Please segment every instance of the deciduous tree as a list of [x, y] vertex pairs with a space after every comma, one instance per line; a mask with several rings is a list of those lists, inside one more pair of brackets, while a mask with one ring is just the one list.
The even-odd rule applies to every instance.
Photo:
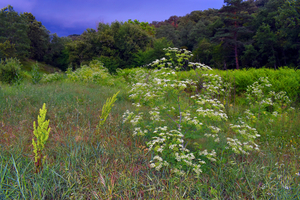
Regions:
[[8, 5], [8, 6], [0, 10], [0, 43], [5, 43], [6, 41], [10, 41], [8, 42], [15, 47], [16, 51], [16, 55], [21, 58], [22, 58], [28, 55], [28, 51], [30, 47], [30, 41], [27, 35], [28, 27], [26, 23], [26, 21], [23, 16], [18, 14], [13, 8], [12, 6]]
[[50, 31], [45, 28], [42, 24], [42, 23], [36, 20], [34, 16], [30, 13], [25, 12], [25, 13], [21, 15], [26, 19], [28, 27], [28, 37], [30, 40], [30, 58], [41, 61], [43, 60], [43, 58], [47, 51], [50, 39], [50, 34], [49, 36]]

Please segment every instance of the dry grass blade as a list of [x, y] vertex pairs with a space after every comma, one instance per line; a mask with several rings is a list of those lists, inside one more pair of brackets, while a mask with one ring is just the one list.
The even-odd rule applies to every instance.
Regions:
[[103, 177], [99, 171], [99, 173], [100, 181], [105, 188], [107, 188], [105, 182], [104, 178]]

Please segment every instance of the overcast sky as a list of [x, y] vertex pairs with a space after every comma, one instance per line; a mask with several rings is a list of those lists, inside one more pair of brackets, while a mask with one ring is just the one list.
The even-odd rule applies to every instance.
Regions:
[[167, 19], [172, 15], [183, 16], [195, 10], [205, 10], [209, 8], [213, 8], [220, 9], [224, 3], [224, 0], [128, 0], [124, 1], [120, 0], [0, 0], [0, 7], [1, 9], [9, 5], [13, 6], [16, 12], [30, 12], [52, 33], [56, 33], [60, 36], [66, 36], [72, 34], [80, 34], [88, 28], [96, 29], [96, 25], [100, 22], [106, 23], [110, 23], [114, 21], [126, 21], [129, 19], [142, 21], [151, 23], [153, 21], [163, 21]]

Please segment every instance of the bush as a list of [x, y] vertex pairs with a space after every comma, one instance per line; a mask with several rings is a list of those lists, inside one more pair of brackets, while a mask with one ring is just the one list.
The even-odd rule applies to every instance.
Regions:
[[[249, 85], [251, 85], [257, 81], [262, 77], [268, 77], [268, 80], [272, 86], [272, 90], [277, 93], [281, 91], [287, 92], [286, 93], [293, 102], [299, 102], [300, 98], [300, 70], [296, 70], [284, 67], [277, 70], [264, 68], [258, 69], [254, 69], [254, 68], [238, 70], [211, 70], [206, 73], [214, 75], [219, 75], [224, 81], [231, 84], [234, 88], [234, 93], [237, 95], [242, 95], [246, 92]], [[198, 78], [195, 76], [195, 72], [192, 70], [187, 72], [180, 72], [178, 76], [188, 78], [195, 80]]]
[[64, 73], [60, 73], [57, 72], [50, 74], [43, 74], [41, 82], [46, 83], [48, 83], [58, 81], [65, 79], [65, 77], [66, 77]]
[[108, 70], [110, 74], [112, 74], [116, 73], [116, 71], [119, 66], [119, 62], [118, 57], [114, 57], [102, 56], [98, 58], [95, 58], [95, 60], [97, 60], [104, 64], [104, 65]]
[[11, 84], [19, 81], [20, 78], [21, 64], [19, 60], [15, 58], [9, 58], [0, 61], [0, 80], [1, 82]]
[[67, 80], [74, 82], [78, 82], [78, 81], [86, 83], [95, 83], [105, 85], [114, 85], [113, 78], [109, 73], [107, 68], [105, 68], [101, 62], [97, 60], [94, 60], [89, 63], [89, 66], [85, 65], [82, 66], [75, 71], [73, 73], [71, 70], [67, 70]]
[[37, 62], [36, 64], [32, 66], [31, 74], [32, 76], [32, 80], [33, 84], [36, 84], [40, 82], [42, 78], [42, 74], [43, 73], [39, 72], [39, 67]]

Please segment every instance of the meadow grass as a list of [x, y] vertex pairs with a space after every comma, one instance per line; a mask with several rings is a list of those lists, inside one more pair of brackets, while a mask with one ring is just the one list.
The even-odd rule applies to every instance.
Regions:
[[[149, 163], [153, 155], [147, 151], [145, 138], [133, 137], [132, 131], [128, 125], [122, 123], [122, 115], [128, 109], [133, 109], [132, 103], [128, 98], [127, 89], [80, 83], [57, 82], [53, 83], [34, 85], [27, 83], [13, 86], [1, 85], [0, 96], [0, 199], [300, 199], [300, 144], [300, 115], [298, 109], [280, 118], [272, 123], [267, 119], [262, 117], [256, 120], [255, 127], [261, 136], [257, 142], [260, 146], [260, 152], [252, 152], [249, 156], [223, 153], [217, 163], [207, 164], [205, 171], [197, 178], [191, 174], [183, 177], [174, 176], [169, 170], [156, 171], [150, 168]], [[33, 124], [44, 102], [47, 106], [47, 114], [46, 119], [50, 119], [51, 133], [44, 149], [47, 157], [42, 173], [35, 173], [34, 160], [31, 141], [33, 137]], [[99, 116], [105, 100], [120, 90], [117, 100], [106, 122], [100, 130], [96, 128], [99, 122]], [[235, 122], [248, 106], [235, 103], [226, 105], [226, 112], [231, 113], [228, 123]], [[236, 102], [240, 102], [239, 97], [234, 97]]]

